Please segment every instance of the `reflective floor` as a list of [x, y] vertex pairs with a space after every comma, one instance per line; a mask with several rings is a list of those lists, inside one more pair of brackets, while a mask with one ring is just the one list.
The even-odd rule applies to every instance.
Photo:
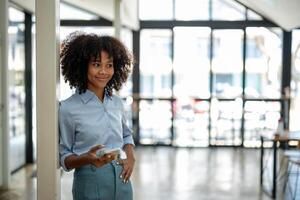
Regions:
[[[213, 148], [196, 148], [192, 149], [184, 148], [158, 147], [138, 147], [136, 150], [136, 156], [137, 160], [135, 170], [132, 178], [135, 200], [234, 200], [271, 200], [266, 195], [260, 193], [259, 176], [259, 150], [253, 149]], [[8, 192], [0, 192], [0, 200], [36, 199], [36, 178], [31, 177], [34, 170], [35, 166], [27, 166], [13, 175], [12, 180], [12, 190]], [[62, 173], [62, 200], [71, 200], [72, 173]]]

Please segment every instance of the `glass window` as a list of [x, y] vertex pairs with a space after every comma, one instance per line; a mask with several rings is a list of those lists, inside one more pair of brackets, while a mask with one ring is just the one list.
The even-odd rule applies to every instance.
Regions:
[[282, 64], [281, 60], [282, 48], [282, 34], [280, 29], [271, 29], [251, 27], [246, 29], [247, 38], [246, 55], [246, 84], [245, 91], [246, 97], [251, 98], [280, 98], [281, 74]]
[[17, 169], [25, 164], [25, 95], [26, 97], [25, 88], [25, 43], [24, 39], [25, 35], [24, 31], [25, 27], [24, 21], [25, 17], [24, 13], [20, 11], [10, 7], [9, 10], [9, 17], [8, 38], [9, 42], [8, 47], [8, 73], [9, 95], [9, 121], [10, 141], [10, 145], [11, 157], [14, 159], [10, 159], [10, 170], [12, 171]]
[[291, 94], [290, 115], [290, 125], [289, 127], [291, 131], [296, 131], [300, 130], [300, 124], [298, 119], [300, 118], [300, 67], [300, 30], [294, 30], [292, 34], [292, 61], [291, 86]]
[[208, 20], [209, 18], [209, 0], [176, 0], [175, 3], [175, 19], [178, 20]]
[[232, 98], [240, 96], [242, 93], [242, 81], [243, 59], [242, 53], [243, 37], [243, 30], [213, 30], [213, 57], [212, 61], [213, 81], [213, 95], [218, 97], [227, 98]]
[[173, 19], [173, 0], [139, 0], [139, 18], [142, 20], [169, 20]]
[[245, 122], [244, 121], [245, 126], [244, 139], [244, 146], [247, 147], [259, 147], [260, 145], [260, 134], [263, 130], [264, 133], [268, 132], [272, 132], [273, 134], [275, 130], [276, 130], [278, 125], [278, 121], [280, 117], [280, 113], [281, 107], [280, 102], [275, 102], [255, 101], [246, 101], [244, 110], [245, 112], [244, 116]]
[[143, 144], [171, 144], [171, 126], [172, 122], [171, 120], [172, 116], [171, 105], [170, 101], [165, 101], [155, 100], [151, 101], [141, 100], [140, 103], [140, 111], [139, 115], [140, 127], [140, 142]]
[[251, 10], [249, 8], [247, 11], [247, 19], [250, 20], [263, 20], [263, 18]]
[[245, 15], [246, 11], [245, 7], [234, 1], [230, 0], [212, 0], [212, 16], [213, 20], [227, 20], [231, 21], [236, 20], [245, 20]]
[[175, 137], [174, 140], [173, 145], [178, 146], [185, 146], [189, 147], [194, 146], [208, 146], [208, 137], [209, 115], [209, 101], [195, 100], [191, 98], [181, 98], [174, 102], [174, 133]]
[[66, 3], [60, 3], [60, 19], [67, 20], [65, 19], [74, 20], [91, 20], [98, 19], [99, 17], [83, 10], [81, 9], [76, 8], [76, 7]]
[[171, 97], [172, 93], [171, 86], [172, 57], [172, 34], [171, 30], [141, 30], [141, 43], [140, 66], [140, 95], [144, 97]]
[[174, 30], [174, 65], [175, 83], [173, 87], [174, 95], [178, 98], [185, 96], [200, 98], [209, 98], [210, 94], [209, 87], [210, 75], [210, 58], [209, 54], [210, 44], [210, 28], [195, 28], [175, 27]]
[[241, 132], [242, 106], [242, 99], [238, 98], [234, 101], [220, 101], [214, 97], [211, 102], [211, 145], [240, 145], [242, 141], [241, 140], [240, 132]]

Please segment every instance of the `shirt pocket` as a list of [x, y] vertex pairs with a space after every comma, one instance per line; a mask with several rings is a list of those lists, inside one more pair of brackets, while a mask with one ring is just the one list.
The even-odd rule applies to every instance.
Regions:
[[107, 109], [110, 116], [112, 116], [115, 120], [120, 121], [122, 120], [122, 108], [120, 107], [114, 107], [110, 106], [112, 107], [108, 107], [108, 109]]
[[97, 109], [93, 109], [95, 110], [89, 110], [89, 112], [83, 113], [80, 117], [80, 121], [79, 119], [77, 125], [78, 123], [77, 133], [76, 135], [79, 140], [80, 141], [84, 142], [93, 143], [93, 141], [97, 141], [106, 131], [108, 126], [106, 114], [103, 109], [99, 110]]
[[108, 112], [110, 119], [111, 126], [115, 128], [115, 129], [122, 130], [122, 108], [120, 107], [109, 107], [108, 110]]

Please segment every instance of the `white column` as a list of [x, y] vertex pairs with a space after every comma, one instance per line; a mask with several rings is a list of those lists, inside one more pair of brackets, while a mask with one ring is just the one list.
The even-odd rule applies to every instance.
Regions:
[[42, 200], [56, 200], [60, 199], [60, 176], [58, 152], [58, 130], [57, 115], [58, 105], [57, 96], [58, 92], [56, 87], [58, 86], [59, 52], [59, 0], [36, 0], [36, 79], [37, 125], [37, 199]]
[[9, 157], [9, 125], [8, 110], [9, 112], [8, 89], [9, 85], [8, 84], [8, 0], [0, 0], [0, 91], [1, 89], [0, 96], [0, 187], [3, 189], [8, 189], [10, 184], [10, 178]]
[[115, 37], [119, 39], [120, 39], [121, 35], [121, 25], [122, 27], [121, 22], [121, 1], [123, 0], [114, 0], [114, 23], [113, 23], [115, 31]]

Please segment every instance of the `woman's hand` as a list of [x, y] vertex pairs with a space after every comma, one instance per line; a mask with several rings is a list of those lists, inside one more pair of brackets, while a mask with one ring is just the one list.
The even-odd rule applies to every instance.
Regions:
[[120, 163], [121, 164], [123, 165], [123, 170], [120, 176], [121, 179], [123, 179], [123, 182], [126, 183], [128, 182], [132, 174], [135, 162], [135, 159], [133, 158], [126, 158], [128, 159], [121, 160]]
[[125, 144], [124, 149], [126, 153], [127, 159], [121, 160], [120, 163], [121, 164], [123, 165], [123, 170], [121, 174], [120, 173], [120, 178], [124, 180], [122, 181], [127, 183], [128, 182], [132, 174], [134, 167], [135, 161], [135, 157], [133, 151], [133, 146], [131, 145], [126, 145]]
[[90, 161], [90, 163], [97, 167], [97, 168], [109, 163], [113, 160], [114, 160], [115, 156], [116, 156], [114, 152], [105, 154], [104, 156], [100, 157], [99, 157], [96, 155], [97, 151], [104, 147], [103, 145], [99, 145], [92, 147], [86, 154], [86, 155]]

